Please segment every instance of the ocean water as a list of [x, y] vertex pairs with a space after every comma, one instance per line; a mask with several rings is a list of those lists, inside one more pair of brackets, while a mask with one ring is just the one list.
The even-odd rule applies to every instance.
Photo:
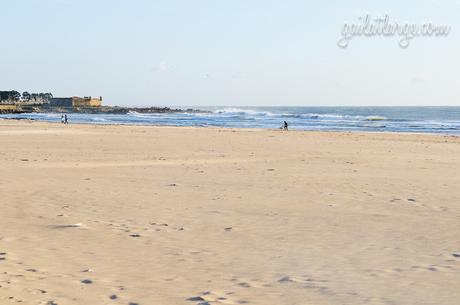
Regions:
[[[208, 126], [242, 128], [279, 128], [284, 121], [288, 121], [290, 129], [299, 130], [348, 131], [381, 131], [435, 133], [460, 135], [460, 106], [458, 107], [206, 107], [196, 108], [209, 112], [203, 113], [180, 113], [146, 114], [132, 112], [123, 115], [117, 114], [68, 114], [70, 123], [105, 124], [153, 125], [168, 126]], [[59, 122], [62, 114], [54, 113], [32, 113], [28, 114], [16, 114], [0, 115], [0, 118], [21, 118], [32, 119], [40, 121]]]

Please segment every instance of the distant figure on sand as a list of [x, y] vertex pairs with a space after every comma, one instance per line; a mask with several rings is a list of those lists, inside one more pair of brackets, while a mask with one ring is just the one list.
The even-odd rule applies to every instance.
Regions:
[[68, 124], [68, 118], [66, 113], [64, 116], [64, 124]]
[[283, 129], [287, 131], [288, 129], [288, 123], [285, 121], [284, 120]]
[[64, 124], [64, 115], [61, 115], [61, 123]]

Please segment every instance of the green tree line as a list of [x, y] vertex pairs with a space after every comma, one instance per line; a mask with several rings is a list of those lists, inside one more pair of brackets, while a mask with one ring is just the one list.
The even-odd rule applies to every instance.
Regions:
[[10, 90], [12, 91], [0, 91], [0, 101], [12, 101], [16, 102], [20, 100], [30, 101], [43, 102], [47, 102], [54, 97], [52, 93], [30, 93], [26, 91], [21, 94], [21, 93], [15, 90]]

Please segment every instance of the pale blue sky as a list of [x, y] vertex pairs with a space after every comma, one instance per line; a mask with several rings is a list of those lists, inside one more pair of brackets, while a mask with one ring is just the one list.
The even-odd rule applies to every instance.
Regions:
[[[379, 1], [235, 0], [1, 0], [0, 90], [51, 91], [57, 96], [87, 95], [104, 96], [106, 104], [131, 105], [233, 105], [237, 106], [266, 105], [302, 105], [306, 106], [337, 105], [460, 105], [460, 0]], [[344, 22], [358, 23], [358, 18], [367, 12], [373, 17], [389, 14], [390, 20], [420, 24], [427, 22], [447, 24], [452, 27], [448, 37], [419, 37], [414, 39], [408, 49], [398, 48], [398, 37], [355, 37], [347, 49], [340, 49], [337, 44]]]

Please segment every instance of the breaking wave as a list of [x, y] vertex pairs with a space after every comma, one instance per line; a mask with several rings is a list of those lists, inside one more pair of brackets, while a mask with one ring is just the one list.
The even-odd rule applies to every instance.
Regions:
[[[414, 132], [428, 132], [452, 134], [460, 134], [460, 107], [201, 107], [202, 112], [152, 113], [141, 113], [134, 111], [124, 114], [68, 114], [70, 123], [105, 124], [157, 125], [176, 126], [210, 126], [240, 128], [269, 128], [278, 129], [284, 121], [288, 122], [290, 129], [307, 130], [374, 131]], [[0, 118], [31, 119], [41, 121], [60, 122], [61, 113], [30, 113], [26, 114], [8, 114], [0, 115]]]

